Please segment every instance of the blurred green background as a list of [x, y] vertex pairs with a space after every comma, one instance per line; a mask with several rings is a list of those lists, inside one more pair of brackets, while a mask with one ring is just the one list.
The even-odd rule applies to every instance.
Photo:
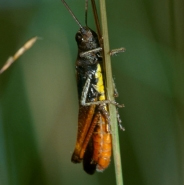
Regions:
[[[31, 37], [38, 36], [42, 38], [9, 69], [0, 78], [0, 185], [74, 185], [110, 185], [115, 184], [115, 179], [113, 161], [108, 169], [103, 173], [97, 173], [91, 177], [82, 170], [82, 165], [75, 165], [70, 162], [76, 139], [78, 106], [76, 82], [75, 77], [75, 62], [77, 54], [77, 47], [74, 38], [79, 26], [73, 20], [60, 1], [42, 0], [0, 0], [0, 66]], [[113, 75], [120, 95], [117, 101], [125, 104], [125, 108], [119, 110], [126, 132], [120, 132], [121, 151], [124, 180], [124, 185], [180, 185], [184, 184], [184, 85], [184, 1], [175, 0], [138, 0], [116, 1], [108, 0], [107, 8], [110, 42], [111, 48], [126, 47], [127, 52], [112, 58]], [[84, 0], [78, 1], [66, 0], [80, 21], [84, 24]], [[92, 13], [90, 8], [88, 23], [91, 28], [95, 29]]]

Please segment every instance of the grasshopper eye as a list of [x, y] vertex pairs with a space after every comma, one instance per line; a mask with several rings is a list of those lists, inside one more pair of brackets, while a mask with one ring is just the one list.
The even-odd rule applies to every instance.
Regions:
[[78, 43], [82, 42], [83, 39], [81, 34], [77, 33], [75, 38], [77, 42], [80, 42]]

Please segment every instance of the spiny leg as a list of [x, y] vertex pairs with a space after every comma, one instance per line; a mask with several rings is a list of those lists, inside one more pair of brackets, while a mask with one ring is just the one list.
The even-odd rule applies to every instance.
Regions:
[[122, 121], [120, 117], [120, 115], [117, 107], [116, 110], [116, 111], [118, 123], [119, 128], [123, 131], [125, 131], [125, 129], [122, 125], [122, 123], [121, 125]]
[[96, 48], [85, 52], [81, 52], [80, 55], [80, 57], [87, 57], [90, 53], [94, 53], [97, 52], [102, 51], [102, 48], [100, 47]]
[[[125, 131], [125, 129], [122, 125], [122, 123], [121, 125], [122, 121], [120, 117], [119, 110], [118, 112], [118, 108], [117, 106], [116, 111], [117, 119], [119, 128], [123, 131]], [[114, 93], [114, 97], [118, 97], [119, 93], [118, 93], [114, 79], [112, 79], [113, 83]], [[124, 105], [123, 106], [124, 108]]]
[[122, 47], [123, 48], [114, 49], [109, 52], [110, 56], [117, 55], [119, 53], [127, 51], [126, 50], [126, 48]]
[[112, 81], [114, 90], [114, 97], [118, 97], [119, 95], [118, 90], [117, 90], [115, 82], [113, 78], [112, 77]]

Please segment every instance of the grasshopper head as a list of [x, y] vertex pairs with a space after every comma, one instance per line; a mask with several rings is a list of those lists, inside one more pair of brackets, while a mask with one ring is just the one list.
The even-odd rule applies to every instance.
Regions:
[[88, 27], [87, 26], [85, 27], [80, 28], [80, 29], [76, 34], [75, 38], [78, 45], [79, 50], [86, 51], [97, 48], [98, 46], [99, 48], [99, 43], [97, 34], [92, 30]]

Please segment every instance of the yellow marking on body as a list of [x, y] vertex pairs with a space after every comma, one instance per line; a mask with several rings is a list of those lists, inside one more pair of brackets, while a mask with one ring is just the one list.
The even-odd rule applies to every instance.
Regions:
[[102, 72], [101, 71], [101, 67], [99, 63], [97, 66], [97, 70], [95, 74], [95, 76], [98, 80], [96, 87], [96, 89], [99, 93], [100, 94], [99, 99], [101, 101], [106, 99], [105, 94], [103, 80]]

